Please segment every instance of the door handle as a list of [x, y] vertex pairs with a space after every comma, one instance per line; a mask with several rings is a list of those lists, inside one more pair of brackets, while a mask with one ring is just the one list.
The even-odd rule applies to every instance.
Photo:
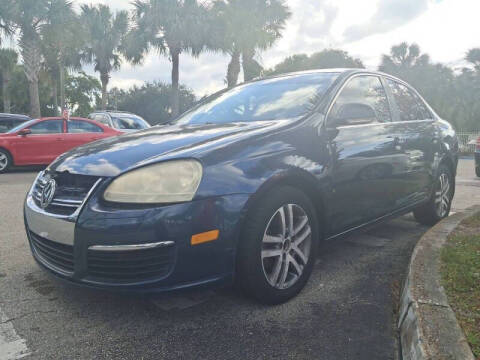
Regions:
[[62, 141], [65, 139], [61, 138], [56, 138], [56, 141]]

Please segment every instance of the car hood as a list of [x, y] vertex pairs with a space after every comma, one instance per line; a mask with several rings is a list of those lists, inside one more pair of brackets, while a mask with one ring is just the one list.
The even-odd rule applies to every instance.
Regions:
[[101, 176], [114, 176], [134, 168], [148, 164], [170, 159], [191, 157], [200, 158], [207, 152], [218, 150], [230, 144], [254, 135], [260, 134], [284, 127], [292, 123], [292, 120], [278, 120], [274, 121], [265, 121], [219, 124], [192, 125], [188, 126], [170, 125], [157, 126], [144, 130], [98, 141], [79, 147], [58, 157], [48, 168], [53, 171], [63, 172], [67, 171], [71, 173], [78, 174]]

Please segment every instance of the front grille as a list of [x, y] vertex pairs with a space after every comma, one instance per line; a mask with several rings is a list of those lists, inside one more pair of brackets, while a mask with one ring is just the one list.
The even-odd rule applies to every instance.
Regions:
[[30, 238], [32, 246], [38, 256], [46, 262], [65, 272], [69, 273], [73, 273], [74, 269], [74, 265], [73, 246], [58, 243], [51, 241], [31, 232], [30, 233]]
[[40, 176], [35, 185], [33, 191], [33, 196], [37, 205], [40, 206], [42, 192], [49, 179], [53, 178], [57, 185], [53, 200], [45, 209], [48, 213], [63, 215], [72, 215], [82, 204], [89, 192], [99, 179], [99, 177], [82, 175], [76, 175], [68, 173], [51, 173]]
[[175, 247], [172, 246], [149, 249], [124, 251], [108, 251], [88, 250], [88, 271], [89, 277], [99, 280], [118, 282], [137, 282], [161, 278], [169, 274], [174, 262]]

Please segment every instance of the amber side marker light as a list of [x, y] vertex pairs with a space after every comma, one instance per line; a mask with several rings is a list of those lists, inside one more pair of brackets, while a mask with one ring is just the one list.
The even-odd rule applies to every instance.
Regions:
[[219, 230], [213, 230], [211, 231], [205, 232], [193, 235], [192, 234], [191, 241], [191, 245], [195, 245], [211, 241], [218, 239], [219, 235]]

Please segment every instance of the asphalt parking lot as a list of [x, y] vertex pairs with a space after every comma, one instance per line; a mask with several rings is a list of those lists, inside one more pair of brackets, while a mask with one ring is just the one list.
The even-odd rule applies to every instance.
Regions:
[[[413, 247], [427, 228], [419, 225], [408, 215], [363, 232], [359, 232], [324, 245], [309, 284], [298, 297], [285, 304], [271, 307], [256, 304], [229, 289], [196, 292], [150, 297], [129, 297], [71, 287], [53, 281], [35, 263], [30, 254], [23, 226], [22, 201], [35, 176], [35, 172], [22, 170], [0, 176], [0, 360], [24, 357], [28, 359], [320, 359], [395, 359], [396, 337], [394, 326], [397, 293], [405, 273]], [[473, 160], [464, 159], [460, 161], [453, 211], [458, 211], [471, 205], [480, 203], [480, 181], [474, 177]]]

